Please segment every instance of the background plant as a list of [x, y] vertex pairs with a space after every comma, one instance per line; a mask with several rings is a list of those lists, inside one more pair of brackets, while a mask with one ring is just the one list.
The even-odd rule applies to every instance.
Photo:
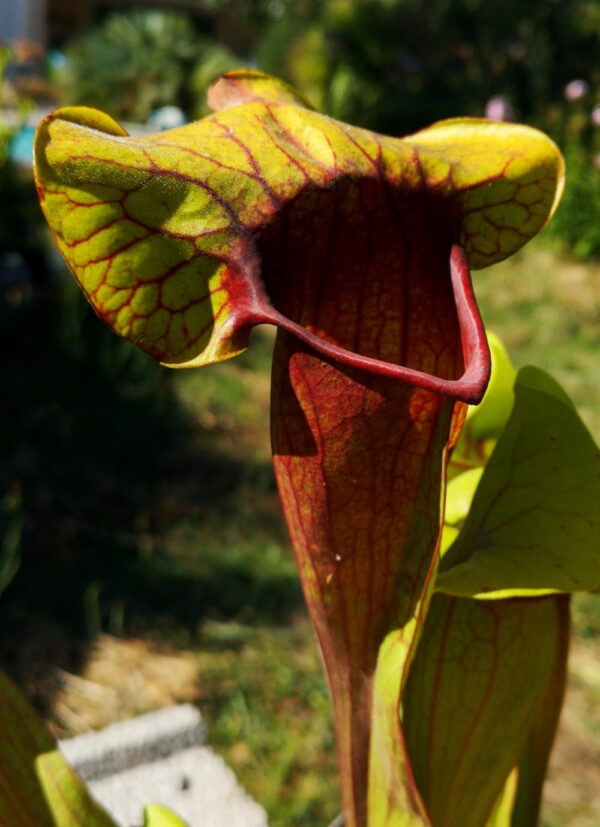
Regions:
[[155, 108], [165, 105], [177, 105], [188, 111], [194, 111], [200, 83], [202, 89], [222, 71], [225, 61], [229, 67], [235, 60], [227, 49], [201, 36], [188, 16], [172, 12], [141, 10], [127, 13], [113, 13], [99, 27], [71, 45], [67, 52], [67, 59], [62, 77], [63, 95], [69, 101], [102, 108], [117, 117], [144, 122]]
[[[64, 101], [95, 106], [123, 119], [144, 121], [155, 107], [175, 103], [191, 117], [205, 116], [204, 89], [221, 72], [247, 64], [283, 76], [321, 109], [332, 116], [389, 134], [406, 134], [458, 111], [480, 117], [491, 99], [501, 100], [507, 117], [535, 125], [552, 135], [569, 156], [571, 172], [564, 205], [551, 231], [578, 259], [597, 255], [599, 245], [595, 228], [600, 225], [595, 207], [600, 171], [597, 166], [598, 142], [590, 117], [594, 106], [600, 103], [600, 78], [593, 59], [599, 48], [598, 6], [581, 0], [567, 5], [530, 0], [526, 3], [440, 2], [373, 0], [292, 3], [281, 0], [272, 3], [252, 2], [240, 4], [203, 2], [194, 19], [183, 14], [152, 11], [121, 12], [108, 16], [96, 29], [69, 45], [63, 80]], [[564, 89], [577, 78], [586, 83], [587, 92], [577, 103], [564, 97]]]

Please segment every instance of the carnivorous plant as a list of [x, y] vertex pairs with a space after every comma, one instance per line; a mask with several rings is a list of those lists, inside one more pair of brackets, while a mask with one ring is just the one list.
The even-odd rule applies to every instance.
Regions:
[[[252, 326], [265, 323], [278, 326], [272, 373], [272, 448], [276, 477], [309, 612], [321, 649], [333, 704], [345, 827], [530, 827], [536, 823], [543, 778], [562, 700], [568, 632], [568, 592], [598, 586], [600, 574], [595, 507], [599, 494], [597, 450], [564, 393], [546, 374], [528, 367], [506, 388], [510, 402], [497, 391], [484, 412], [471, 416], [459, 443], [468, 406], [481, 402], [491, 373], [490, 353], [469, 272], [497, 263], [522, 247], [550, 219], [562, 191], [564, 169], [560, 152], [546, 136], [527, 126], [473, 119], [447, 120], [402, 139], [378, 135], [322, 116], [288, 86], [266, 75], [249, 71], [226, 74], [208, 92], [213, 114], [195, 123], [156, 135], [132, 138], [108, 115], [83, 107], [61, 108], [44, 120], [37, 131], [35, 173], [41, 204], [65, 260], [96, 313], [118, 333], [169, 367], [198, 367], [234, 356], [245, 349]], [[447, 467], [452, 455], [452, 496], [441, 550]], [[506, 375], [499, 352], [496, 383]], [[483, 469], [491, 439], [498, 443]]]

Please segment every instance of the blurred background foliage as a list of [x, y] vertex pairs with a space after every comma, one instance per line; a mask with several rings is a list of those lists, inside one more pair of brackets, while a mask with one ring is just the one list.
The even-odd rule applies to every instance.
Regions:
[[600, 70], [595, 59], [600, 47], [600, 6], [589, 0], [575, 0], [567, 5], [556, 0], [486, 0], [331, 0], [320, 2], [200, 3], [205, 15], [194, 20], [185, 14], [151, 10], [109, 14], [98, 27], [68, 46], [64, 90], [70, 101], [105, 107], [113, 114], [135, 121], [148, 112], [149, 86], [161, 103], [178, 103], [192, 116], [194, 104], [189, 68], [214, 61], [210, 44], [229, 50], [230, 63], [251, 65], [283, 77], [312, 99], [316, 107], [335, 117], [391, 134], [406, 134], [440, 119], [459, 114], [481, 116], [490, 97], [501, 95], [509, 101], [516, 119], [550, 125], [557, 120], [565, 85], [575, 78], [586, 78], [593, 98], [600, 85]]
[[570, 158], [570, 172], [566, 198], [551, 231], [578, 259], [600, 256], [600, 220], [597, 195], [600, 187], [600, 108], [600, 67], [595, 57], [600, 53], [600, 4], [595, 0], [525, 0], [429, 0], [315, 0], [230, 3], [199, 1], [195, 15], [152, 9], [110, 13], [94, 28], [65, 45], [66, 60], [58, 79], [62, 100], [98, 107], [121, 119], [144, 122], [157, 107], [177, 104], [190, 119], [206, 115], [205, 88], [223, 71], [248, 65], [281, 76], [305, 94], [318, 109], [334, 117], [392, 135], [409, 134], [439, 119], [460, 115], [500, 117], [536, 125], [555, 138]]
[[160, 106], [177, 104], [192, 117], [196, 114], [207, 87], [218, 75], [241, 62], [228, 48], [199, 33], [192, 19], [186, 15], [156, 10], [136, 10], [129, 13], [113, 13], [96, 29], [88, 33], [68, 47], [61, 77], [61, 97], [74, 104], [90, 105], [108, 112], [116, 118], [142, 123]]
[[[9, 150], [29, 127], [25, 122], [31, 105], [82, 104], [100, 107], [123, 121], [143, 124], [164, 106], [178, 106], [185, 120], [206, 115], [205, 88], [223, 71], [248, 65], [283, 77], [331, 116], [399, 136], [437, 120], [458, 115], [512, 119], [538, 126], [551, 134], [566, 154], [569, 173], [563, 205], [540, 239], [507, 263], [477, 275], [476, 287], [485, 320], [504, 340], [516, 365], [532, 362], [552, 372], [570, 392], [597, 439], [600, 434], [600, 280], [600, 1], [582, 0], [196, 0], [177, 12], [166, 2], [124, 10], [99, 1], [84, 30], [56, 35], [45, 58], [36, 58], [43, 82], [22, 88], [18, 49], [0, 51], [0, 330], [0, 621], [8, 632], [0, 640], [0, 662], [21, 682], [58, 734], [78, 732], [167, 703], [194, 699], [209, 718], [211, 739], [269, 811], [272, 826], [325, 824], [337, 811], [334, 747], [326, 693], [279, 509], [269, 456], [268, 407], [271, 330], [257, 330], [250, 350], [240, 358], [198, 371], [167, 371], [102, 327], [69, 279], [40, 217], [29, 168], [9, 161]], [[575, 599], [575, 639], [569, 706], [543, 823], [547, 827], [590, 827], [599, 823], [600, 725], [592, 712], [600, 702], [600, 677], [593, 652], [600, 639], [600, 609], [596, 595]], [[578, 778], [561, 788], [562, 776]]]

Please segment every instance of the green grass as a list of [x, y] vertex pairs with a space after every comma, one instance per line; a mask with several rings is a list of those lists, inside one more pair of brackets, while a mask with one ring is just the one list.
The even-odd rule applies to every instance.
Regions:
[[210, 721], [210, 741], [235, 768], [241, 781], [261, 802], [270, 814], [272, 827], [287, 827], [291, 825], [326, 825], [339, 812], [340, 804], [337, 788], [334, 739], [328, 699], [311, 630], [306, 620], [299, 619], [285, 626], [263, 627], [205, 623], [200, 643], [204, 646], [202, 676], [210, 690], [202, 693], [201, 704]]
[[475, 289], [485, 323], [502, 338], [516, 366], [533, 364], [548, 371], [563, 385], [577, 406], [581, 416], [598, 440], [600, 436], [600, 360], [598, 356], [598, 338], [600, 327], [600, 268], [598, 264], [574, 263], [560, 256], [555, 245], [549, 245], [543, 234], [525, 249], [505, 262], [473, 275]]

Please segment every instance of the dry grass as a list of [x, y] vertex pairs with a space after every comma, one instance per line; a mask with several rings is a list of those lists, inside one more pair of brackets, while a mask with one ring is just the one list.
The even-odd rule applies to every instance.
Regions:
[[200, 694], [199, 667], [194, 653], [158, 645], [144, 639], [122, 639], [103, 634], [91, 648], [88, 659], [80, 674], [74, 674], [59, 667], [53, 672], [59, 688], [54, 697], [53, 704], [55, 729], [60, 733], [77, 733], [100, 729], [113, 722], [179, 703], [198, 701]]
[[545, 789], [543, 821], [544, 827], [597, 827], [600, 823], [600, 715], [600, 664], [598, 649], [598, 639], [591, 641], [575, 640], [571, 650], [568, 691], [550, 767]]

